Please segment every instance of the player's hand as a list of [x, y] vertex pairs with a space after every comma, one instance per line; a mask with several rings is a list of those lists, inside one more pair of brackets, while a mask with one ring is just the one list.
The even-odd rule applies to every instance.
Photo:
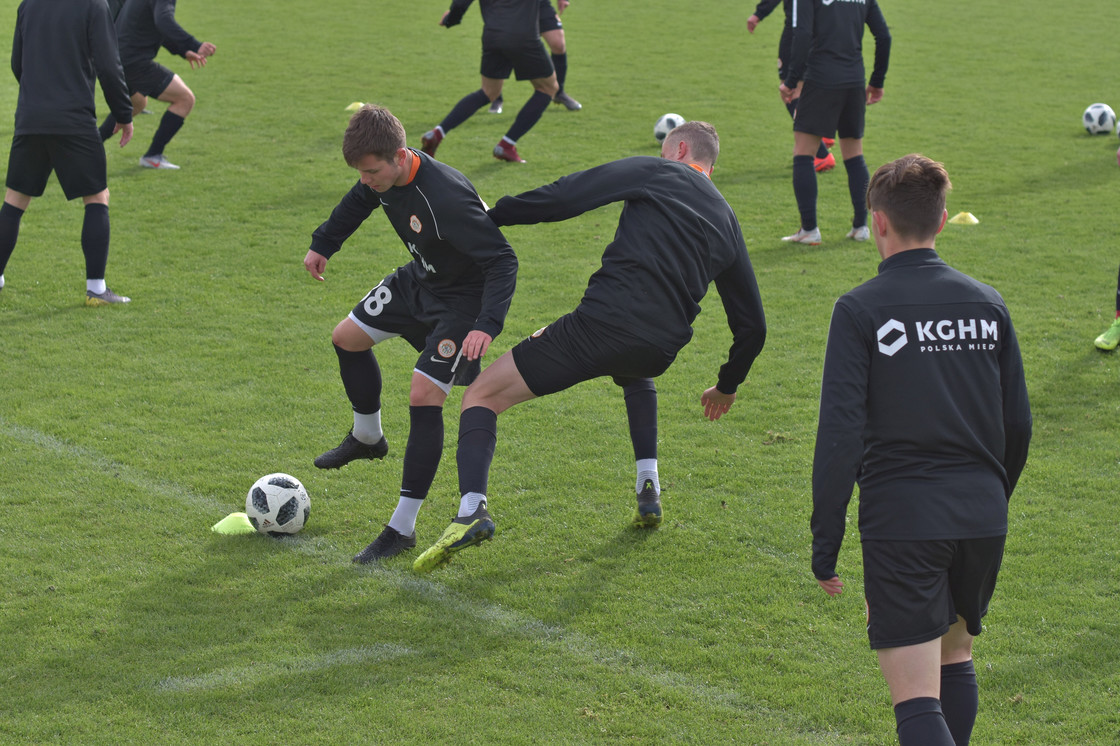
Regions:
[[843, 583], [837, 576], [835, 576], [828, 580], [822, 580], [818, 579], [817, 581], [821, 588], [831, 597], [837, 597], [842, 593]]
[[463, 354], [470, 362], [478, 359], [485, 355], [493, 338], [488, 334], [479, 330], [473, 330], [464, 338], [463, 345]]
[[120, 131], [121, 135], [120, 142], [120, 147], [123, 147], [129, 143], [133, 135], [133, 123], [130, 122], [126, 124], [117, 123], [114, 128], [113, 135]]
[[198, 53], [191, 51], [187, 51], [184, 55], [192, 69], [204, 67], [206, 63], [206, 58]]
[[756, 14], [752, 14], [748, 19], [747, 24], [748, 32], [753, 34], [754, 31], [760, 22], [761, 20]]
[[208, 57], [213, 55], [216, 51], [216, 47], [213, 43], [207, 42], [203, 42], [197, 52], [197, 53], [203, 57]]
[[446, 21], [450, 12], [449, 10], [444, 12], [438, 24], [441, 26], [447, 27]]
[[570, 5], [570, 0], [557, 0], [557, 9], [558, 15], [562, 14], [565, 9]]
[[326, 257], [310, 249], [304, 259], [305, 267], [312, 277], [319, 281], [325, 281], [323, 274], [328, 260]]
[[868, 86], [866, 89], [866, 104], [871, 105], [877, 103], [882, 100], [884, 91], [885, 89]]
[[704, 414], [709, 420], [713, 421], [717, 420], [728, 411], [736, 399], [736, 394], [725, 394], [721, 392], [714, 386], [705, 391], [701, 398], [701, 402], [704, 406]]
[[788, 104], [800, 96], [801, 88], [800, 82], [797, 87], [793, 89], [791, 89], [782, 82], [779, 87], [780, 95], [784, 103]]

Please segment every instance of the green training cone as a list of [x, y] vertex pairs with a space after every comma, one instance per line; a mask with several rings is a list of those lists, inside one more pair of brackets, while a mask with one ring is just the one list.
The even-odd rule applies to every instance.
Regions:
[[252, 526], [245, 512], [235, 512], [230, 514], [212, 526], [212, 531], [217, 533], [229, 535], [255, 533], [256, 529]]

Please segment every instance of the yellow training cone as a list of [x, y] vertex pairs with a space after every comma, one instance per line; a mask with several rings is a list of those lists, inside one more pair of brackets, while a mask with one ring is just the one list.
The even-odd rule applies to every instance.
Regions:
[[979, 220], [969, 212], [961, 212], [949, 219], [949, 223], [960, 225], [974, 225], [979, 223]]
[[348, 105], [345, 109], [346, 111], [351, 112], [356, 111], [364, 106], [364, 102], [356, 101]]
[[213, 525], [211, 530], [217, 533], [229, 535], [255, 533], [256, 529], [252, 526], [245, 512], [234, 512]]

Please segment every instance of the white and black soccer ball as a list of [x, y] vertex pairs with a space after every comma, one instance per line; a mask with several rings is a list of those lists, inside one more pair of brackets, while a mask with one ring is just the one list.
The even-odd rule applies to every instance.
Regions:
[[1091, 134], [1110, 134], [1117, 126], [1116, 114], [1111, 107], [1103, 103], [1092, 103], [1085, 111], [1083, 115], [1083, 123], [1087, 131]]
[[653, 130], [655, 138], [659, 143], [663, 141], [670, 132], [677, 127], [685, 123], [685, 119], [681, 115], [674, 113], [666, 113], [659, 118], [655, 124]]
[[310, 512], [310, 500], [305, 488], [299, 480], [290, 475], [282, 473], [274, 473], [263, 476], [252, 485], [246, 497], [246, 514], [250, 522], [258, 532], [272, 536], [296, 533], [304, 527]]

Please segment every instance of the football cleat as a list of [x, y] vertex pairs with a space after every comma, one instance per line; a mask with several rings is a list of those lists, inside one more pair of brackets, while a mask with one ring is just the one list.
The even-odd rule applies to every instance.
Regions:
[[814, 157], [814, 168], [816, 172], [821, 173], [833, 169], [836, 164], [835, 156], [830, 152], [826, 157], [820, 158]]
[[853, 228], [847, 233], [846, 237], [855, 241], [860, 242], [866, 241], [870, 239], [870, 233], [868, 225], [864, 225], [857, 228]]
[[821, 235], [818, 227], [808, 231], [801, 229], [793, 235], [782, 237], [781, 241], [794, 242], [810, 245], [819, 245], [821, 242]]
[[359, 564], [366, 564], [395, 556], [416, 546], [416, 535], [414, 531], [410, 536], [406, 536], [387, 525], [375, 540], [359, 553], [353, 557], [352, 562]]
[[503, 140], [494, 147], [493, 154], [496, 159], [517, 163], [521, 163], [525, 162], [519, 155], [516, 146]]
[[314, 465], [321, 469], [337, 469], [357, 459], [383, 459], [388, 453], [388, 444], [384, 436], [375, 444], [365, 444], [354, 437], [351, 430], [345, 437], [340, 445], [322, 454], [314, 460]]
[[160, 170], [180, 170], [179, 166], [172, 163], [165, 158], [163, 154], [158, 154], [153, 156], [144, 155], [140, 158], [139, 163], [141, 167]]
[[637, 508], [632, 521], [633, 526], [641, 528], [655, 528], [660, 525], [662, 518], [662, 509], [658, 494], [651, 480], [645, 480], [642, 491], [637, 496]]
[[488, 109], [488, 113], [495, 114], [501, 114], [503, 111], [503, 98], [500, 96], [492, 102], [491, 102]]
[[463, 517], [456, 517], [443, 533], [438, 541], [415, 560], [413, 570], [423, 573], [429, 572], [447, 563], [456, 552], [493, 538], [496, 528], [483, 502], [471, 516]]
[[823, 137], [822, 142], [826, 148], [831, 149], [835, 143], [835, 138]]
[[553, 99], [553, 103], [557, 104], [561, 104], [566, 107], [569, 111], [576, 111], [582, 108], [581, 104], [564, 91], [559, 91]]
[[421, 151], [430, 156], [434, 157], [438, 147], [445, 135], [438, 129], [434, 129], [426, 132], [421, 138]]
[[85, 305], [92, 307], [114, 304], [124, 304], [130, 302], [130, 298], [116, 294], [111, 289], [106, 288], [105, 292], [98, 294], [88, 290], [86, 294]]
[[1116, 349], [1120, 341], [1120, 317], [1117, 317], [1112, 323], [1109, 328], [1095, 339], [1094, 344], [1098, 349], [1109, 351]]

